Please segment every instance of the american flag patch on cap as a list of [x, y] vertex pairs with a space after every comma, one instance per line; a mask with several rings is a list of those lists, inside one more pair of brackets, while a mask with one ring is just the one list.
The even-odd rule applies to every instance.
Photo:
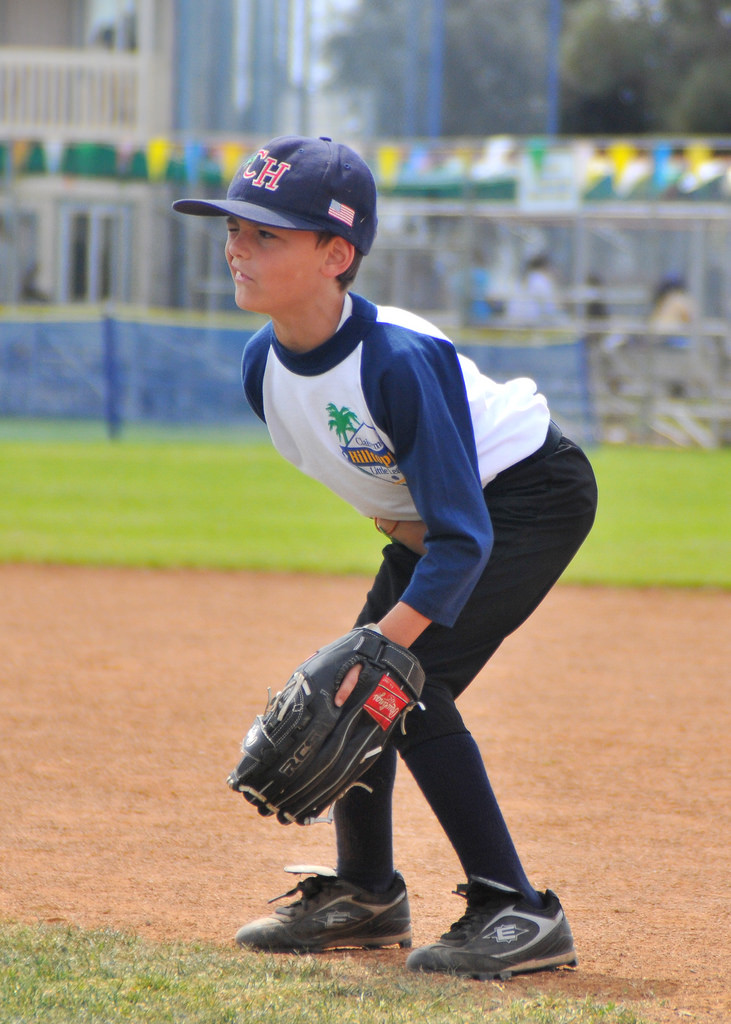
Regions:
[[328, 215], [352, 227], [354, 222], [355, 212], [352, 208], [333, 199], [332, 199], [329, 206]]

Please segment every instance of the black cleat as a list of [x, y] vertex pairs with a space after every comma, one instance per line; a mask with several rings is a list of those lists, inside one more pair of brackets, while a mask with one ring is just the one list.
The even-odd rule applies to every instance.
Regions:
[[278, 899], [299, 894], [297, 900], [276, 910], [272, 916], [258, 919], [242, 927], [236, 935], [236, 941], [241, 947], [276, 952], [301, 952], [314, 953], [337, 948], [376, 948], [397, 944], [402, 947], [411, 947], [411, 929], [410, 912], [405, 883], [398, 871], [389, 892], [381, 894], [371, 893], [338, 877], [330, 868], [296, 867], [284, 869], [298, 874], [315, 873], [300, 881], [296, 887]]
[[406, 968], [416, 971], [452, 973], [481, 980], [506, 979], [512, 975], [578, 964], [572, 934], [559, 900], [550, 890], [543, 894], [544, 907], [536, 909], [524, 900], [520, 893], [484, 879], [472, 877], [468, 884], [457, 886], [457, 894], [467, 899], [467, 911], [438, 942], [414, 950], [407, 958]]

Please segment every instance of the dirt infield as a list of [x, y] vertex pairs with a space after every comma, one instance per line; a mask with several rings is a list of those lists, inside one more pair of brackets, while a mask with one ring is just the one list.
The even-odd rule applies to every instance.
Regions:
[[[297, 661], [349, 627], [364, 594], [366, 581], [236, 573], [130, 571], [0, 566], [0, 710], [3, 724], [0, 841], [0, 918], [122, 929], [157, 938], [201, 938], [227, 945], [242, 922], [261, 913], [266, 899], [288, 888], [284, 863], [333, 863], [331, 826], [283, 827], [262, 817], [225, 787], [225, 774], [237, 762], [240, 736], [262, 706], [267, 686], [280, 687]], [[624, 591], [559, 586], [524, 628], [508, 641], [464, 696], [461, 708], [484, 753], [490, 775], [533, 883], [559, 892], [572, 924], [580, 957], [579, 970], [512, 979], [509, 992], [547, 991], [625, 1002], [656, 1022], [687, 1020], [726, 1024], [731, 1018], [729, 912], [729, 630], [731, 593]], [[410, 888], [416, 945], [433, 940], [463, 911], [451, 888], [462, 878], [456, 859], [404, 769], [397, 779], [396, 856]], [[399, 961], [405, 954], [397, 950], [353, 955]]]

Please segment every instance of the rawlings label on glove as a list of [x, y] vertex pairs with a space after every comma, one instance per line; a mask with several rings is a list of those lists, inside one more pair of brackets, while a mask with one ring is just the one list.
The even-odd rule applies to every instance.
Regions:
[[[403, 728], [405, 715], [419, 702], [425, 676], [417, 659], [408, 649], [392, 643], [373, 627], [360, 627], [319, 650], [295, 670], [283, 690], [269, 699], [263, 715], [257, 716], [242, 744], [243, 758], [226, 780], [231, 789], [240, 793], [264, 815], [276, 815], [281, 823], [310, 824], [343, 795], [379, 757], [396, 725]], [[356, 664], [363, 665], [355, 688], [340, 709], [333, 701], [346, 673]]]

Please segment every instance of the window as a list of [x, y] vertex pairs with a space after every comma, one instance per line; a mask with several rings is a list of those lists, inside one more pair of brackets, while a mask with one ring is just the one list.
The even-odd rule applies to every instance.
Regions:
[[65, 204], [61, 213], [61, 261], [60, 302], [101, 302], [111, 299], [128, 302], [130, 286], [130, 243], [129, 239], [130, 221], [129, 210], [123, 206], [100, 204]]
[[87, 11], [87, 44], [117, 51], [133, 51], [137, 49], [137, 13], [138, 0], [88, 0]]

